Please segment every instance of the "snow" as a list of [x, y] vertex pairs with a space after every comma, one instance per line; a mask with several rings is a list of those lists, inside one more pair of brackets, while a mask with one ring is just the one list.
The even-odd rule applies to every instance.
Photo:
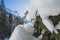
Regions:
[[[26, 17], [27, 20], [31, 21], [32, 18], [36, 19], [36, 12], [38, 9], [38, 14], [41, 16], [43, 24], [44, 24], [51, 33], [53, 33], [53, 30], [57, 35], [58, 33], [56, 29], [60, 29], [60, 21], [58, 25], [55, 26], [57, 27], [54, 27], [52, 21], [49, 19], [47, 18], [51, 15], [54, 16], [60, 14], [60, 0], [30, 0], [30, 3], [27, 10], [28, 10], [28, 13]], [[22, 25], [18, 25], [13, 32], [9, 40], [41, 40], [43, 36], [43, 34], [45, 33], [44, 29], [41, 33], [43, 33], [37, 38], [33, 37], [32, 34], [34, 30], [33, 26], [35, 21], [35, 19], [33, 22], [26, 24]]]
[[34, 24], [34, 22], [29, 22], [31, 23], [24, 24], [24, 26], [25, 30], [32, 34], [33, 34], [34, 30], [34, 26], [33, 28]]
[[56, 25], [55, 29], [60, 29], [60, 20], [58, 25]]
[[[28, 32], [26, 31], [25, 30], [23, 27], [19, 26], [18, 27], [17, 26], [12, 34], [11, 38], [8, 40], [29, 40], [28, 38], [29, 36]], [[33, 40], [31, 38], [30, 40]]]
[[29, 20], [25, 19], [24, 21], [23, 19], [23, 24], [26, 24], [30, 22]]
[[32, 23], [23, 24], [25, 25], [20, 25], [16, 26], [16, 27], [11, 36], [9, 40], [40, 40], [41, 38], [40, 37], [38, 38], [33, 37], [32, 34], [34, 32], [34, 28], [32, 27], [34, 24], [34, 22], [30, 22]]
[[42, 19], [43, 23], [48, 29], [52, 34], [54, 29], [52, 22], [51, 21], [46, 19]]
[[[60, 14], [60, 0], [30, 0], [30, 3], [27, 9], [28, 10], [28, 14], [26, 18], [29, 19], [33, 18], [34, 16], [35, 18], [35, 14], [38, 9], [38, 12], [42, 19], [43, 23], [52, 34], [54, 30], [55, 30], [52, 22], [50, 19], [47, 18], [52, 15], [53, 16]], [[59, 25], [60, 25], [60, 24], [59, 23]], [[56, 25], [56, 27], [57, 27], [57, 26]]]
[[41, 33], [43, 36], [45, 34], [46, 30], [44, 28]]
[[58, 33], [58, 31], [56, 29], [60, 29], [60, 20], [58, 26], [57, 24], [55, 28], [54, 27], [54, 31], [57, 35]]
[[9, 40], [9, 38], [5, 38], [4, 40]]
[[31, 18], [34, 18], [35, 20], [36, 16], [36, 11], [35, 6], [32, 5], [34, 4], [30, 5], [28, 9], [29, 9], [28, 12], [28, 13], [26, 17], [27, 20], [31, 20]]

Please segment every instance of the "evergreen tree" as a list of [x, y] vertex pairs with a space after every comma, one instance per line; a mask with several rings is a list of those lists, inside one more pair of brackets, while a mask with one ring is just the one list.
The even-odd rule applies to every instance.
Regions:
[[0, 34], [1, 32], [0, 36], [1, 35], [4, 37], [9, 35], [10, 33], [9, 34], [9, 29], [7, 23], [7, 14], [6, 10], [3, 10], [3, 8], [1, 14], [0, 18], [1, 22], [0, 20]]
[[[39, 11], [36, 11], [36, 18], [35, 25], [34, 26], [35, 30], [33, 34], [33, 36], [38, 37], [40, 35], [41, 35], [42, 30], [45, 29], [46, 31], [44, 35], [43, 36], [42, 40], [60, 40], [60, 30], [58, 30], [59, 32], [59, 34], [55, 34], [55, 33], [52, 34], [46, 27], [42, 22], [42, 19], [39, 14], [38, 16], [37, 13]], [[54, 16], [50, 16], [48, 17], [53, 23], [55, 27], [59, 22], [60, 20], [60, 14]], [[25, 20], [26, 15], [27, 17], [28, 12], [27, 10], [24, 17]], [[32, 20], [33, 20], [33, 19], [32, 18]]]

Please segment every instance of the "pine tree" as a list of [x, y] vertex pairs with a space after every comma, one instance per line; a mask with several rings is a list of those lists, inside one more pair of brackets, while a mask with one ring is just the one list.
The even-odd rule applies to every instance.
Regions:
[[7, 14], [6, 10], [3, 10], [3, 8], [1, 13], [0, 20], [1, 18], [0, 24], [0, 28], [1, 32], [0, 30], [2, 36], [4, 37], [9, 35], [10, 33], [9, 34], [9, 29], [7, 23]]
[[[59, 34], [55, 34], [55, 33], [52, 34], [46, 27], [42, 22], [42, 17], [41, 19], [40, 15], [37, 15], [38, 11], [36, 11], [36, 20], [34, 26], [35, 30], [33, 34], [33, 36], [37, 37], [42, 34], [41, 33], [41, 32], [44, 28], [46, 30], [45, 34], [43, 36], [42, 40], [60, 40], [60, 30], [58, 30], [59, 32]], [[60, 20], [60, 13], [59, 15], [53, 16], [49, 16], [48, 18], [53, 22], [54, 26], [56, 26]], [[25, 20], [26, 15], [27, 17], [28, 12], [29, 11], [27, 11], [24, 17]], [[32, 18], [32, 20], [33, 20], [33, 19]]]
[[[42, 39], [43, 40], [59, 40], [60, 38], [60, 34], [54, 34], [56, 33], [51, 34], [51, 33], [42, 22], [42, 17], [41, 19], [40, 15], [36, 16], [35, 26], [34, 24], [35, 31], [33, 35], [33, 36], [37, 37], [42, 34], [41, 33], [41, 32], [44, 28], [46, 31]], [[56, 16], [49, 16], [49, 19], [53, 22], [54, 26], [57, 25], [60, 20], [60, 14]], [[37, 15], [37, 10], [36, 13]]]

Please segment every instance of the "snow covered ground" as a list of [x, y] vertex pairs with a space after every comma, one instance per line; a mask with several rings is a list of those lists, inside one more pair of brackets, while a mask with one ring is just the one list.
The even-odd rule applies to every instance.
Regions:
[[4, 40], [9, 40], [9, 38], [4, 38]]
[[7, 37], [0, 39], [1, 40], [9, 40], [9, 38]]
[[13, 32], [9, 40], [39, 40], [43, 37], [41, 36], [40, 36], [37, 38], [33, 37], [32, 35], [34, 31], [34, 26], [33, 28], [34, 22], [32, 22], [22, 25], [18, 25]]

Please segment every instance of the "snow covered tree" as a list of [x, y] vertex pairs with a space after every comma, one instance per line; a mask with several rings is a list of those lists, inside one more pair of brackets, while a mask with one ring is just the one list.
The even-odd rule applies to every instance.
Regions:
[[[53, 16], [49, 16], [49, 18], [53, 23], [53, 24], [56, 28], [56, 25], [58, 25], [60, 20], [60, 14]], [[54, 33], [53, 36], [54, 36], [54, 40], [60, 40], [60, 34], [60, 29], [57, 29], [57, 30], [59, 33], [57, 34]], [[58, 27], [59, 26], [57, 26], [57, 27]], [[52, 36], [52, 35], [51, 34], [51, 36]]]
[[[34, 31], [33, 36], [38, 37], [40, 35], [41, 35], [42, 30], [45, 29], [46, 31], [42, 39], [43, 40], [58, 40], [60, 35], [59, 33], [57, 37], [57, 34], [53, 33], [52, 35], [51, 33], [46, 27], [43, 23], [42, 21], [42, 17], [41, 19], [40, 15], [37, 15], [38, 11], [36, 11], [36, 16], [37, 14], [36, 18], [35, 25], [34, 24], [35, 32]], [[60, 20], [60, 15], [56, 15], [58, 16], [49, 16], [49, 19], [53, 22], [54, 26], [57, 25]], [[32, 18], [32, 20], [33, 20], [33, 19]]]
[[[58, 31], [57, 30], [57, 29], [60, 30], [60, 4], [59, 6], [60, 1], [54, 0], [53, 1], [51, 0], [47, 1], [49, 0], [30, 0], [30, 3], [27, 10], [28, 10], [29, 13], [27, 14], [28, 16], [27, 15], [28, 19], [29, 19], [33, 17], [34, 15], [35, 17], [34, 13], [35, 15], [36, 10], [38, 10], [38, 12], [42, 20], [42, 21], [39, 23], [43, 23], [42, 24], [41, 24], [39, 24], [38, 20], [37, 22], [38, 18], [36, 18], [36, 23], [35, 22], [36, 29], [37, 30], [35, 30], [37, 35], [33, 35], [37, 37], [38, 35], [38, 30], [37, 32], [38, 27], [36, 27], [40, 25], [40, 28], [41, 26], [43, 24], [44, 25], [44, 27], [42, 26], [44, 28], [48, 28], [47, 29], [45, 33], [45, 38], [42, 40], [59, 40], [59, 37], [56, 35], [59, 35], [60, 36]], [[56, 2], [56, 3], [55, 4], [55, 2]], [[37, 16], [36, 15], [36, 17], [37, 17]], [[39, 17], [39, 19], [40, 19], [40, 18]]]

